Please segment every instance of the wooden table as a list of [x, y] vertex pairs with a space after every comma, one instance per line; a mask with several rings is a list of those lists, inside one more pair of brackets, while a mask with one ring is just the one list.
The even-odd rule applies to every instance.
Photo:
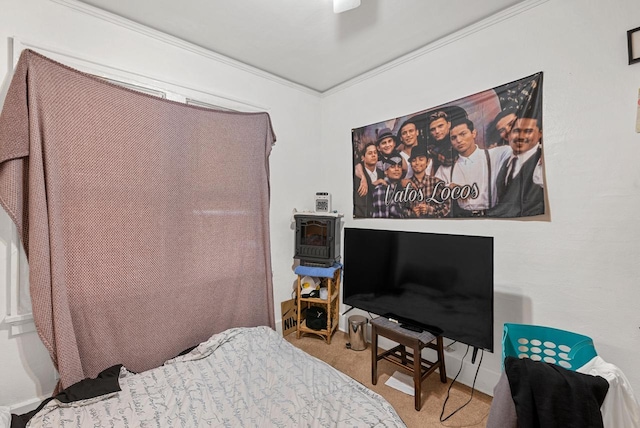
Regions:
[[[372, 384], [377, 384], [377, 362], [383, 359], [391, 362], [413, 373], [415, 393], [415, 409], [419, 411], [421, 407], [421, 382], [439, 368], [441, 383], [447, 383], [442, 337], [434, 335], [426, 331], [420, 333], [406, 329], [384, 317], [379, 317], [371, 320], [372, 330], [372, 344], [371, 348], [372, 362]], [[400, 344], [389, 350], [378, 353], [378, 335]], [[426, 347], [437, 351], [437, 358], [435, 362], [422, 358], [422, 351]], [[407, 348], [413, 349], [411, 353], [407, 353]]]

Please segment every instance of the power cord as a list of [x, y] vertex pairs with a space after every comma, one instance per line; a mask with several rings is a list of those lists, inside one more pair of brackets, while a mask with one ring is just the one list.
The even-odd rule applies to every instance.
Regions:
[[442, 409], [440, 417], [440, 422], [443, 422], [447, 420], [471, 402], [475, 389], [475, 385], [484, 354], [484, 350], [482, 350], [481, 355], [471, 389], [471, 394], [469, 400], [456, 409], [446, 417], [444, 419], [443, 417], [446, 405], [450, 396], [450, 392], [453, 385], [456, 381], [462, 370], [463, 364], [466, 357], [469, 351], [469, 345], [467, 345], [466, 351], [461, 361], [460, 367], [456, 375], [452, 381], [448, 388], [447, 393]]

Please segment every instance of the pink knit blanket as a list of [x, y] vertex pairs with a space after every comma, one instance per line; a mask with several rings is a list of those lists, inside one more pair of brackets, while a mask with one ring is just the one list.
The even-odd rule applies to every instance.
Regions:
[[131, 91], [70, 68], [31, 51], [24, 51], [16, 68], [0, 118], [0, 203], [16, 224], [29, 259], [31, 297], [36, 328], [59, 371], [63, 388], [119, 362], [135, 372], [153, 368], [182, 351], [229, 327], [266, 325], [274, 327], [269, 231], [269, 156], [274, 136], [268, 114], [224, 112], [190, 106]]

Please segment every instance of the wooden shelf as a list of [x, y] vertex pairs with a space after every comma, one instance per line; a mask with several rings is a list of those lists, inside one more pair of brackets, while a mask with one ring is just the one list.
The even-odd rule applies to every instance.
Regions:
[[320, 336], [325, 337], [329, 334], [329, 330], [325, 329], [319, 330], [312, 329], [306, 326], [306, 320], [302, 320], [301, 324], [299, 324], [299, 329], [300, 327], [301, 332], [305, 333], [316, 334]]
[[327, 299], [313, 298], [300, 298], [301, 301], [304, 302], [314, 303], [323, 304], [327, 304]]
[[[297, 284], [297, 300], [298, 304], [297, 319], [297, 338], [300, 338], [302, 334], [312, 334], [320, 336], [330, 345], [332, 335], [338, 327], [339, 321], [339, 293], [340, 287], [341, 269], [336, 269], [332, 278], [320, 277], [321, 283], [321, 287], [327, 287], [328, 299], [301, 297], [302, 279], [305, 275], [298, 275]], [[312, 329], [307, 327], [302, 310], [311, 306], [322, 306], [326, 307], [327, 315], [327, 324], [326, 328], [319, 330]]]

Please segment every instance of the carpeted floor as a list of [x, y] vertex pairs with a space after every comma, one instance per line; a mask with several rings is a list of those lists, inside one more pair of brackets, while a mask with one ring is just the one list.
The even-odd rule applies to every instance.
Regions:
[[[475, 391], [471, 402], [444, 422], [439, 422], [442, 408], [451, 380], [446, 384], [441, 383], [437, 374], [428, 377], [422, 384], [422, 406], [419, 412], [414, 409], [414, 397], [387, 386], [385, 382], [396, 371], [403, 370], [392, 363], [383, 360], [378, 363], [378, 377], [377, 386], [371, 383], [371, 351], [369, 343], [365, 351], [355, 351], [347, 349], [348, 336], [340, 330], [333, 334], [330, 346], [318, 336], [304, 335], [298, 340], [294, 332], [285, 338], [297, 347], [318, 358], [353, 378], [384, 397], [394, 408], [409, 428], [436, 427], [485, 427], [491, 403], [491, 396]], [[444, 415], [445, 417], [469, 400], [471, 392], [469, 387], [456, 382], [452, 388]], [[448, 376], [453, 377], [457, 371], [457, 367], [447, 368]]]

